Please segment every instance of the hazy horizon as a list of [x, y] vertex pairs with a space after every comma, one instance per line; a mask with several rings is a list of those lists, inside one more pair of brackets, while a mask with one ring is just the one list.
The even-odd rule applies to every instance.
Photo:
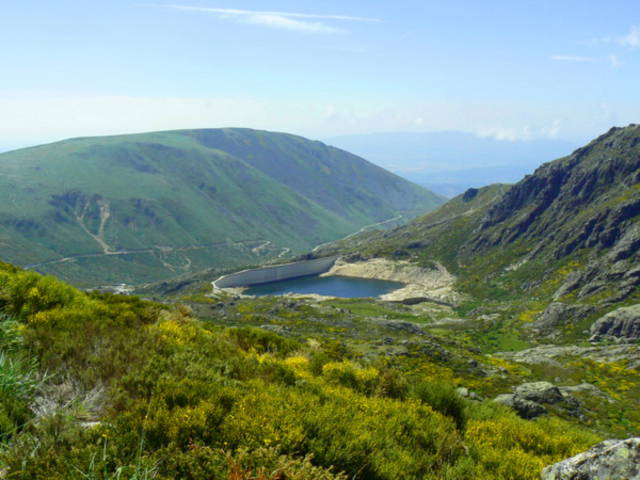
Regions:
[[3, 73], [0, 83], [0, 147], [4, 150], [74, 137], [186, 128], [246, 127], [294, 133], [312, 138], [379, 132], [412, 132], [454, 130], [502, 140], [551, 138], [579, 142], [604, 132], [611, 126], [636, 122], [640, 117], [640, 102], [635, 79], [640, 78], [640, 5], [618, 1], [584, 7], [583, 2], [539, 2], [530, 5], [493, 1], [477, 4], [466, 2], [321, 2], [283, 0], [228, 2], [210, 0], [148, 3], [133, 1], [91, 2], [38, 0], [26, 3], [11, 2], [3, 7], [0, 40], [13, 48], [3, 51]]

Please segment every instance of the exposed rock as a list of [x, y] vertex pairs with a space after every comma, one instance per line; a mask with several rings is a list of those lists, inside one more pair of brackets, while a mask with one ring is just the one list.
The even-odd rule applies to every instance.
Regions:
[[626, 340], [635, 340], [640, 339], [640, 303], [632, 306], [619, 308], [605, 315], [592, 324], [590, 331], [592, 336], [590, 341], [596, 341], [611, 338]]
[[589, 394], [593, 396], [597, 396], [609, 398], [610, 397], [594, 385], [589, 383], [581, 383], [581, 384], [570, 386], [563, 386], [559, 387], [559, 388], [563, 395], [567, 396], [576, 393], [585, 393]]
[[532, 419], [542, 415], [546, 413], [547, 411], [545, 407], [539, 403], [521, 398], [516, 395], [513, 399], [513, 404], [512, 406], [516, 412], [521, 418], [528, 419]]
[[469, 397], [469, 390], [466, 388], [464, 387], [460, 387], [456, 389], [457, 394], [462, 397]]
[[429, 327], [440, 326], [457, 326], [462, 325], [468, 322], [468, 319], [461, 318], [443, 317], [445, 318], [436, 319], [432, 320], [428, 325]]
[[493, 399], [493, 402], [500, 403], [511, 407], [512, 405], [514, 395], [512, 394], [500, 394]]
[[462, 199], [464, 202], [468, 202], [475, 198], [479, 192], [480, 191], [476, 188], [468, 188], [464, 193]]
[[631, 438], [624, 440], [607, 440], [598, 444], [589, 450], [545, 468], [542, 473], [542, 480], [640, 480], [640, 438]]
[[551, 302], [539, 317], [531, 326], [536, 329], [541, 330], [548, 330], [553, 328], [584, 317], [593, 311], [593, 307], [584, 305], [567, 304], [560, 302]]
[[542, 381], [522, 384], [514, 388], [514, 394], [502, 394], [497, 396], [494, 401], [508, 406], [514, 409], [519, 416], [525, 419], [532, 419], [546, 413], [546, 409], [541, 403], [554, 404], [561, 402], [566, 402], [566, 407], [575, 414], [579, 409], [579, 402], [568, 393], [563, 394], [560, 388], [548, 382]]
[[[629, 228], [622, 237], [607, 255], [609, 260], [613, 262], [616, 262], [622, 259], [625, 259], [636, 253], [640, 247], [640, 225], [635, 224]], [[619, 214], [622, 215], [624, 210]]]
[[522, 384], [515, 389], [515, 395], [524, 399], [540, 403], [547, 403], [554, 404], [563, 401], [563, 395], [558, 387], [548, 382], [541, 381]]
[[571, 357], [587, 358], [595, 361], [608, 363], [611, 362], [626, 361], [626, 367], [632, 369], [640, 369], [640, 345], [630, 344], [612, 345], [585, 347], [569, 346], [545, 345], [515, 352], [500, 352], [493, 355], [526, 364], [558, 366], [562, 364], [556, 359], [564, 359]]
[[424, 332], [420, 326], [416, 324], [405, 321], [390, 320], [386, 321], [381, 321], [382, 325], [386, 327], [394, 330], [398, 330], [417, 335], [424, 335]]
[[547, 412], [546, 408], [542, 405], [536, 402], [522, 398], [515, 394], [502, 394], [495, 397], [493, 401], [505, 405], [514, 409], [521, 418], [528, 419], [532, 419], [544, 414]]

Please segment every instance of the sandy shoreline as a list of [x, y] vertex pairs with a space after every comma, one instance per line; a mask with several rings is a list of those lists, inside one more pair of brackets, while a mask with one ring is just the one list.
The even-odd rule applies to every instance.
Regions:
[[320, 276], [329, 276], [334, 275], [394, 281], [405, 283], [404, 287], [380, 296], [380, 300], [397, 301], [419, 297], [426, 297], [449, 303], [455, 303], [460, 300], [460, 296], [454, 289], [455, 277], [447, 271], [445, 267], [439, 264], [433, 269], [425, 269], [405, 261], [396, 261], [380, 258], [375, 258], [366, 261], [350, 263], [338, 259], [332, 268]]

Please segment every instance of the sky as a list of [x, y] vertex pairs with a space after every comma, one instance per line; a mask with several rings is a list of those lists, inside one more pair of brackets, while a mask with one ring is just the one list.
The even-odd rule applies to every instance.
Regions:
[[295, 0], [174, 0], [164, 1], [93, 0], [1, 0], [0, 9], [0, 149], [16, 148], [70, 137], [187, 128], [247, 127], [290, 132], [313, 138], [376, 132], [459, 130], [506, 141], [545, 138], [585, 141], [616, 125], [640, 122], [640, 2], [628, 0], [481, 1]]

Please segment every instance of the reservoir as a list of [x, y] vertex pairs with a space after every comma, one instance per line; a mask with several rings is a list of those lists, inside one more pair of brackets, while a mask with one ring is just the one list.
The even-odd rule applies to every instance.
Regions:
[[315, 294], [347, 298], [376, 297], [403, 287], [403, 283], [382, 280], [337, 276], [322, 277], [317, 275], [312, 275], [250, 286], [243, 293], [247, 295], [263, 296], [268, 295], [280, 295], [288, 293], [303, 294]]

